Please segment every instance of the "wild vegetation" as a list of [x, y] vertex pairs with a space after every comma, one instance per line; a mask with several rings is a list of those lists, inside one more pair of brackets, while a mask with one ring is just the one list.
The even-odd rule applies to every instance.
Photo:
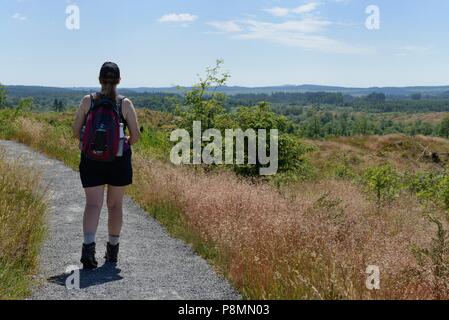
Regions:
[[[36, 271], [37, 263], [37, 257], [44, 234], [44, 215], [46, 211], [46, 206], [43, 196], [42, 189], [39, 189], [39, 176], [30, 169], [18, 164], [12, 164], [0, 156], [0, 276], [0, 299], [14, 299], [25, 298], [29, 293], [33, 275]], [[1, 155], [4, 152], [0, 149]]]
[[4, 107], [6, 104], [7, 95], [6, 93], [6, 89], [0, 82], [0, 108]]
[[[243, 107], [252, 107], [261, 103], [267, 104], [274, 113], [286, 116], [292, 123], [288, 131], [304, 138], [320, 138], [344, 136], [369, 135], [382, 135], [400, 133], [412, 136], [419, 135], [427, 135], [445, 137], [449, 137], [449, 118], [446, 114], [449, 110], [449, 93], [445, 91], [430, 94], [410, 93], [399, 95], [386, 95], [382, 93], [372, 92], [366, 95], [358, 96], [336, 92], [296, 92], [248, 93], [239, 93], [231, 95], [224, 95], [223, 85], [210, 90], [206, 89], [201, 93], [203, 101], [214, 100], [220, 94], [220, 108], [229, 113], [235, 113]], [[10, 94], [6, 100], [5, 88], [1, 89], [0, 98], [0, 106], [12, 108], [20, 104], [24, 104], [36, 111], [52, 111], [56, 112], [71, 111], [76, 107], [82, 96], [89, 93], [89, 89], [67, 89], [13, 86], [8, 89]], [[130, 98], [141, 108], [164, 112], [174, 113], [180, 105], [184, 106], [189, 104], [189, 97], [186, 93], [196, 88], [183, 89], [179, 88], [170, 92], [140, 92], [126, 88], [122, 93]], [[444, 117], [447, 122], [441, 122]]]
[[[173, 113], [163, 113], [146, 109], [137, 110], [144, 130], [141, 141], [134, 149], [135, 184], [129, 189], [129, 194], [144, 207], [174, 235], [187, 241], [233, 283], [247, 299], [449, 299], [449, 250], [449, 182], [447, 171], [449, 160], [449, 140], [437, 136], [393, 134], [364, 135], [362, 131], [346, 135], [335, 133], [314, 140], [298, 133], [303, 129], [292, 119], [271, 111], [266, 103], [240, 107], [229, 110], [226, 106], [226, 97], [219, 93], [214, 95], [206, 94], [211, 87], [223, 84], [227, 77], [215, 69], [210, 69], [206, 77], [196, 86], [185, 93], [187, 103], [178, 102]], [[255, 166], [211, 166], [183, 167], [170, 164], [167, 158], [172, 145], [168, 138], [172, 128], [188, 128], [192, 120], [202, 120], [207, 128], [261, 127], [270, 126], [278, 128], [286, 142], [280, 146], [282, 166], [279, 175], [268, 179], [254, 175]], [[79, 158], [78, 143], [72, 137], [70, 129], [73, 112], [29, 112], [24, 105], [19, 107], [0, 111], [0, 137], [17, 140], [64, 161], [72, 167], [77, 169]], [[378, 265], [381, 271], [381, 289], [370, 291], [365, 286], [367, 265]], [[369, 99], [383, 99], [378, 95]]]

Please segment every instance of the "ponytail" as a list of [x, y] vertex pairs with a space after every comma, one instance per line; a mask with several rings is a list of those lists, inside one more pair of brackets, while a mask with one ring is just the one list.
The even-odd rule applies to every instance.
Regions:
[[102, 85], [101, 92], [103, 95], [111, 99], [112, 100], [116, 100], [117, 96], [117, 85], [107, 84], [106, 85]]

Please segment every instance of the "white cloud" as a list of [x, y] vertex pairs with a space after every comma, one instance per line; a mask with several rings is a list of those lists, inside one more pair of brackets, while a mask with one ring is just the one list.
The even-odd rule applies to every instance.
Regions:
[[371, 50], [351, 45], [319, 34], [322, 31], [332, 23], [328, 21], [316, 19], [305, 19], [307, 20], [290, 21], [279, 23], [274, 23], [255, 21], [248, 21], [245, 23], [248, 27], [245, 33], [234, 36], [235, 39], [260, 40], [278, 44], [290, 47], [298, 47], [307, 50], [311, 50], [323, 52], [347, 54], [363, 54], [370, 53]]
[[239, 32], [243, 30], [235, 21], [213, 21], [206, 23], [222, 32], [227, 33], [232, 33]]
[[269, 13], [275, 16], [279, 17], [286, 16], [289, 14], [290, 10], [289, 8], [275, 7], [274, 8], [264, 9], [262, 10]]
[[182, 13], [178, 14], [176, 13], [170, 13], [172, 14], [167, 14], [161, 17], [158, 21], [164, 23], [168, 22], [175, 23], [188, 23], [196, 21], [198, 18], [198, 16], [190, 14], [191, 13]]
[[21, 21], [26, 21], [27, 19], [28, 18], [19, 13], [15, 13], [12, 17], [13, 19]]
[[266, 12], [278, 17], [283, 17], [287, 16], [291, 14], [306, 14], [315, 11], [319, 4], [316, 2], [310, 2], [299, 6], [295, 8], [276, 7], [265, 9], [262, 10]]
[[266, 32], [289, 32], [312, 33], [321, 31], [332, 23], [326, 20], [316, 19], [307, 18], [302, 20], [291, 20], [279, 23], [262, 22], [251, 20], [246, 21], [252, 31], [257, 32], [261, 31]]
[[[331, 26], [341, 25], [319, 16], [314, 12], [321, 3], [317, 1], [311, 1], [295, 8], [288, 8], [276, 7], [263, 10], [277, 17], [286, 17], [280, 21], [268, 20], [264, 21], [254, 18], [255, 17], [243, 20], [216, 21], [207, 24], [218, 30], [223, 34], [229, 34], [232, 39], [265, 41], [288, 47], [297, 47], [306, 50], [330, 53], [347, 54], [371, 54], [376, 52], [376, 49], [354, 45], [327, 35]], [[342, 0], [332, 0], [340, 2]]]
[[371, 50], [354, 46], [325, 36], [309, 34], [293, 33], [284, 32], [286, 33], [273, 33], [269, 34], [255, 33], [250, 33], [239, 36], [240, 39], [255, 39], [267, 41], [290, 47], [298, 47], [307, 50], [324, 52], [328, 53], [349, 54], [366, 54], [371, 53]]
[[282, 22], [269, 22], [254, 20], [227, 21], [207, 23], [223, 33], [229, 33], [233, 39], [248, 40], [257, 40], [269, 42], [289, 47], [296, 47], [304, 49], [330, 53], [351, 54], [368, 54], [373, 52], [373, 50], [352, 45], [326, 36], [322, 34], [333, 23], [328, 20], [311, 17], [299, 20], [289, 20]]
[[302, 14], [308, 13], [313, 11], [318, 7], [318, 3], [314, 2], [310, 2], [310, 3], [305, 4], [293, 9], [292, 10], [293, 13]]

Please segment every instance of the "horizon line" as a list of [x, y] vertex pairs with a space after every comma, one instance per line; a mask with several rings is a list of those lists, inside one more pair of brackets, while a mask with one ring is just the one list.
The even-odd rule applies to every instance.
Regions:
[[[348, 89], [358, 89], [389, 88], [422, 88], [426, 87], [428, 88], [449, 87], [449, 84], [421, 85], [387, 85], [381, 86], [377, 85], [371, 86], [350, 86], [338, 85], [316, 84], [306, 84], [289, 84], [275, 85], [277, 84], [269, 85], [256, 86], [234, 85], [229, 85], [219, 86], [222, 88], [234, 88], [257, 89], [265, 88], [288, 87], [302, 87], [307, 86], [322, 87], [326, 87]], [[43, 85], [35, 84], [37, 85], [25, 84], [2, 84], [3, 86], [10, 87], [39, 87], [44, 88], [67, 89], [84, 89], [97, 88], [101, 85], [91, 86], [63, 86]], [[120, 87], [118, 88], [124, 90], [141, 89], [166, 89], [187, 88], [191, 88], [195, 85], [184, 86], [178, 85], [174, 85], [170, 86], [136, 86]]]

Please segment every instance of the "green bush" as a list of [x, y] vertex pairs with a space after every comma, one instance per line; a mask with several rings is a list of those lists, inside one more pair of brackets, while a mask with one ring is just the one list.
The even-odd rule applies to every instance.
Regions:
[[415, 193], [420, 201], [424, 203], [430, 203], [433, 205], [437, 205], [445, 209], [445, 210], [449, 210], [449, 175], [445, 172], [440, 173], [430, 172], [423, 172], [425, 173], [420, 173], [407, 177], [407, 186], [408, 190]]
[[16, 118], [16, 114], [14, 110], [12, 109], [4, 109], [0, 110], [0, 138], [4, 139], [8, 139], [12, 138], [14, 134], [14, 130], [13, 125], [12, 125]]
[[394, 200], [399, 194], [401, 189], [401, 183], [400, 178], [396, 171], [389, 165], [378, 166], [372, 167], [366, 170], [363, 176], [367, 191], [375, 196], [377, 203], [379, 204], [383, 202], [390, 202]]
[[[229, 75], [220, 71], [222, 62], [220, 59], [214, 68], [207, 69], [207, 74], [204, 79], [200, 79], [200, 83], [194, 86], [192, 90], [186, 92], [185, 104], [177, 108], [180, 119], [178, 126], [186, 130], [192, 135], [193, 131], [192, 127], [193, 121], [201, 121], [202, 130], [213, 129], [219, 129], [224, 138], [226, 129], [240, 129], [244, 132], [249, 129], [254, 130], [258, 140], [258, 129], [265, 129], [267, 133], [267, 140], [269, 141], [270, 130], [277, 129], [279, 133], [278, 145], [279, 149], [278, 157], [279, 163], [278, 173], [287, 174], [295, 179], [309, 175], [311, 171], [311, 167], [303, 156], [307, 153], [313, 151], [313, 147], [303, 144], [298, 137], [290, 134], [294, 129], [294, 124], [284, 116], [278, 115], [272, 111], [269, 105], [263, 102], [256, 106], [248, 107], [238, 107], [235, 112], [230, 113], [226, 112], [225, 105], [226, 96], [214, 90], [219, 87], [225, 85]], [[257, 176], [264, 165], [257, 163], [232, 166], [238, 174], [250, 176]], [[246, 151], [244, 163], [248, 163], [248, 156]], [[203, 148], [207, 145], [204, 141]], [[268, 155], [272, 150], [267, 150]]]
[[437, 194], [439, 199], [444, 206], [444, 207], [447, 211], [449, 208], [449, 176], [447, 175], [443, 175], [445, 176], [442, 176], [438, 183], [437, 188]]
[[431, 172], [430, 173], [424, 172], [408, 175], [405, 176], [405, 184], [408, 190], [416, 194], [420, 200], [426, 200], [434, 198], [436, 191], [436, 187], [440, 178], [437, 173]]
[[439, 136], [446, 138], [448, 138], [449, 136], [449, 118], [447, 115], [441, 122], [437, 129], [438, 131]]
[[2, 108], [6, 106], [7, 94], [6, 88], [0, 82], [0, 108]]

